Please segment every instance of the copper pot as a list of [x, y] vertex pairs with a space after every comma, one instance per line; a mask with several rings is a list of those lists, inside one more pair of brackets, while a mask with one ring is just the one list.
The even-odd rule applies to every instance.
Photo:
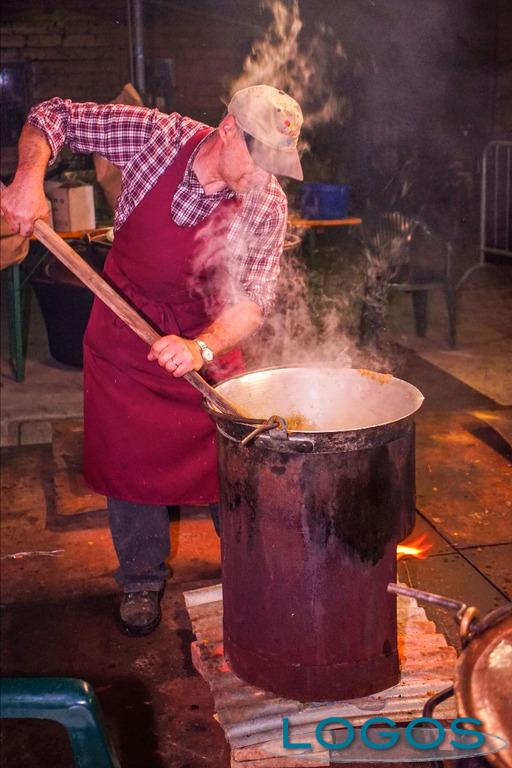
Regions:
[[475, 626], [458, 660], [454, 687], [459, 716], [476, 718], [481, 721], [484, 733], [500, 735], [509, 742], [508, 746], [495, 753], [486, 755], [486, 759], [493, 765], [503, 768], [512, 768], [512, 603], [494, 610]]

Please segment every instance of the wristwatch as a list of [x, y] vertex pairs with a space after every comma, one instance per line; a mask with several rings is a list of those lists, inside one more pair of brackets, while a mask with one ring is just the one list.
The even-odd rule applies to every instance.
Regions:
[[202, 358], [205, 363], [208, 364], [212, 362], [214, 358], [214, 353], [202, 339], [195, 339], [195, 343], [199, 346]]

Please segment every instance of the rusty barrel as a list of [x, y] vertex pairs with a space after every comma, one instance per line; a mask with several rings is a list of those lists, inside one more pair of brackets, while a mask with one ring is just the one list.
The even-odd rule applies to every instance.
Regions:
[[[244, 415], [242, 419], [225, 416], [208, 407], [217, 422], [218, 462], [221, 492], [221, 531], [225, 653], [234, 671], [245, 681], [281, 696], [303, 701], [347, 699], [369, 695], [399, 682], [397, 640], [396, 597], [387, 593], [386, 584], [396, 580], [396, 545], [413, 529], [415, 510], [414, 434], [413, 416], [424, 398], [414, 386], [391, 376], [355, 369], [291, 366], [256, 371], [224, 381], [218, 388]], [[275, 413], [286, 421], [255, 435], [256, 427]]]

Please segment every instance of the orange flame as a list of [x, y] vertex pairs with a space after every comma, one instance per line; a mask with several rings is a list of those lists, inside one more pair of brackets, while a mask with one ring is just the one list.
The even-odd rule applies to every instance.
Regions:
[[426, 558], [428, 553], [432, 547], [432, 542], [430, 542], [425, 534], [422, 535], [398, 545], [397, 548], [397, 561], [406, 557], [415, 557], [419, 559], [423, 559]]

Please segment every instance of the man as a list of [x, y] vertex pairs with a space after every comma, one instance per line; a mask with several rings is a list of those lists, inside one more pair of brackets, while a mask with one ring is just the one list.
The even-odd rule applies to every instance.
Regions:
[[46, 216], [43, 180], [48, 161], [53, 161], [65, 143], [76, 152], [96, 152], [122, 169], [122, 191], [116, 208], [114, 243], [105, 266], [105, 276], [163, 335], [148, 352], [143, 342], [101, 302], [95, 301], [84, 340], [84, 476], [90, 487], [108, 497], [109, 522], [120, 565], [118, 576], [124, 590], [120, 614], [125, 629], [132, 634], [148, 634], [160, 621], [160, 598], [168, 571], [164, 563], [169, 553], [169, 528], [166, 504], [210, 504], [213, 518], [218, 497], [214, 425], [201, 406], [201, 396], [182, 376], [188, 372], [202, 370], [214, 381], [241, 370], [241, 360], [237, 345], [257, 329], [272, 305], [287, 219], [286, 198], [273, 173], [303, 179], [296, 147], [302, 121], [301, 108], [291, 97], [273, 87], [259, 84], [235, 93], [217, 130], [177, 114], [117, 104], [79, 104], [55, 98], [32, 109], [20, 138], [18, 171], [2, 198], [2, 209], [12, 229], [28, 236], [36, 218]]

